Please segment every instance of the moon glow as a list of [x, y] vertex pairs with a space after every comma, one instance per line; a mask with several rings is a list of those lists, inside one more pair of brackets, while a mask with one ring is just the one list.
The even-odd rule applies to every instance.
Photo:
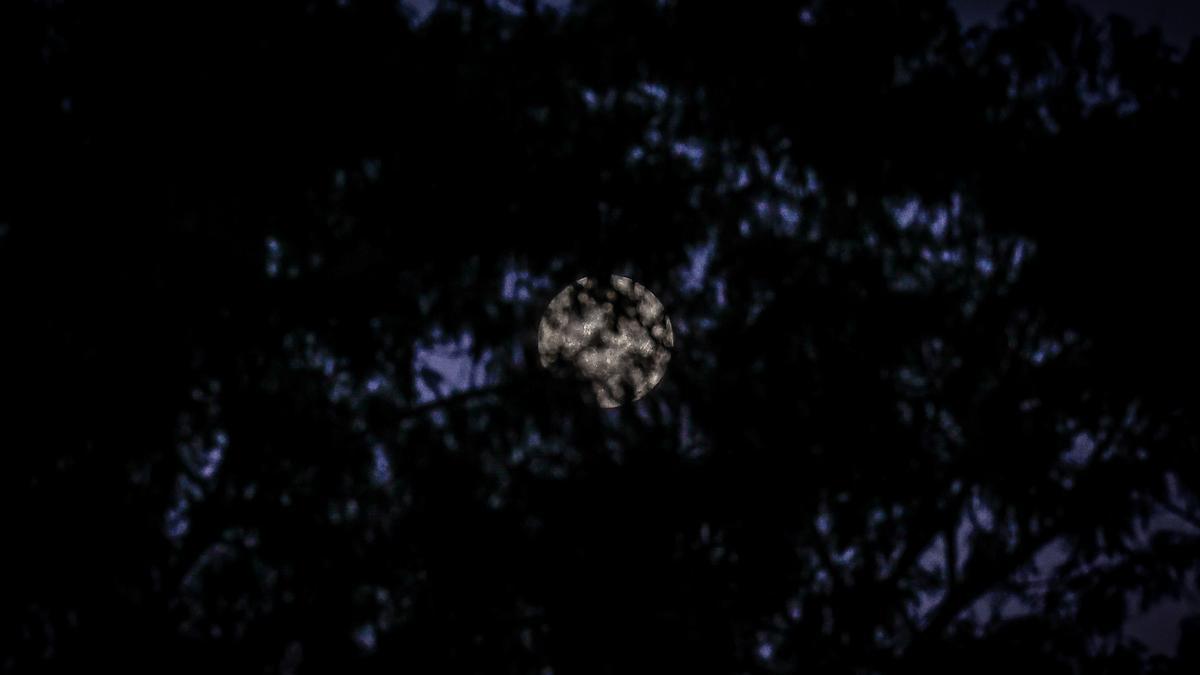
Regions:
[[661, 302], [647, 289], [626, 277], [614, 275], [604, 282], [590, 277], [580, 279], [564, 289], [552, 299], [539, 325], [538, 346], [542, 366], [562, 375], [578, 378], [590, 386], [598, 405], [609, 409], [640, 399], [656, 386], [665, 373], [673, 342], [671, 325]]

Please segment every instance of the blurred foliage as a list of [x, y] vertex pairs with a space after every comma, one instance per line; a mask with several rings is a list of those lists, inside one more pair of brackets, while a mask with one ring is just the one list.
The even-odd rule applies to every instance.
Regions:
[[[942, 0], [703, 2], [443, 2], [426, 18], [395, 2], [174, 2], [131, 5], [15, 0], [0, 8], [5, 131], [0, 153], [0, 350], [5, 409], [0, 438], [6, 576], [0, 608], [0, 670], [82, 672], [105, 666], [166, 672], [712, 673], [889, 672], [945, 665], [951, 672], [1195, 672], [1195, 619], [1173, 660], [1122, 636], [1126, 619], [1161, 600], [1195, 593], [1200, 525], [1192, 231], [1200, 151], [1200, 48], [1180, 54], [1116, 16], [1101, 21], [1058, 1], [1013, 3], [998, 27], [964, 29]], [[647, 399], [612, 412], [588, 407], [537, 367], [535, 325], [553, 293], [584, 274], [625, 273], [656, 293], [669, 311], [677, 338], [667, 377]], [[451, 378], [431, 355], [470, 367]]]

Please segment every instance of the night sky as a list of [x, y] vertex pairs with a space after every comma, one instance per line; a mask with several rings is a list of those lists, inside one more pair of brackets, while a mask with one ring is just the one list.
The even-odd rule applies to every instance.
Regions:
[[[1200, 3], [1193, 0], [1079, 0], [1076, 4], [1084, 8], [1096, 18], [1115, 13], [1132, 18], [1140, 29], [1156, 26], [1161, 26], [1167, 40], [1181, 49], [1186, 47], [1190, 39], [1200, 34]], [[964, 21], [971, 24], [989, 22], [1002, 12], [1007, 3], [1002, 0], [952, 0]]]
[[[1097, 18], [1116, 13], [1133, 19], [1137, 28], [1143, 30], [1153, 26], [1162, 27], [1165, 39], [1180, 50], [1184, 50], [1192, 39], [1200, 34], [1200, 3], [1193, 0], [1081, 0], [1076, 3]], [[1200, 598], [1180, 601], [1169, 601], [1139, 617], [1130, 620], [1128, 630], [1159, 652], [1168, 653], [1174, 651], [1178, 637], [1178, 626], [1181, 618], [1195, 611]], [[1003, 0], [952, 0], [966, 24], [994, 23], [1008, 3]]]
[[112, 13], [84, 1], [0, 3], [0, 67], [12, 121], [0, 143], [0, 395], [0, 533], [15, 569], [0, 582], [0, 646], [0, 672], [332, 673], [696, 673], [1089, 672], [1193, 675], [1200, 663], [1200, 350], [1192, 314], [1200, 143], [1200, 48], [1178, 60], [1200, 29], [1199, 2], [1089, 0], [1082, 9], [1164, 27], [1165, 40], [1100, 29], [1056, 0], [1045, 0], [1004, 28], [963, 35], [963, 26], [996, 25], [999, 0], [798, 0], [746, 3], [574, 0], [319, 0], [275, 5], [182, 1]]
[[[1083, 0], [1077, 3], [1094, 17], [1101, 18], [1110, 14], [1119, 14], [1133, 19], [1138, 30], [1144, 30], [1154, 26], [1163, 27], [1164, 35], [1169, 42], [1181, 50], [1185, 48], [1192, 37], [1200, 35], [1200, 2], [1185, 0]], [[1158, 653], [1173, 653], [1179, 636], [1179, 620], [1200, 608], [1200, 598], [1186, 598], [1178, 601], [1168, 600], [1129, 620], [1127, 630]], [[952, 4], [958, 11], [965, 25], [995, 24], [1008, 2], [1004, 0], [952, 0]], [[467, 383], [457, 381], [456, 374], [469, 373], [471, 369], [456, 359], [440, 359], [436, 356], [431, 359], [455, 385], [455, 391], [467, 388]], [[433, 7], [434, 0], [412, 0], [413, 6], [423, 15]], [[1163, 527], [1190, 529], [1187, 525], [1165, 516], [1159, 520]], [[568, 4], [571, 0], [548, 0], [547, 5], [558, 7]], [[702, 267], [706, 261], [698, 260], [692, 265]], [[1052, 560], [1056, 555], [1049, 553], [1046, 560]]]

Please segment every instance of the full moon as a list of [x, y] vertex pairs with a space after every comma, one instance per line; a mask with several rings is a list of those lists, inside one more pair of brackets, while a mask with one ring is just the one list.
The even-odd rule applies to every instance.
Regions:
[[538, 341], [541, 364], [552, 371], [582, 379], [593, 391], [597, 404], [605, 408], [614, 408], [643, 397], [659, 383], [665, 373], [673, 342], [671, 325], [661, 302], [647, 289], [627, 277], [614, 275], [603, 281], [588, 277], [580, 279], [564, 289], [552, 299], [540, 323]]

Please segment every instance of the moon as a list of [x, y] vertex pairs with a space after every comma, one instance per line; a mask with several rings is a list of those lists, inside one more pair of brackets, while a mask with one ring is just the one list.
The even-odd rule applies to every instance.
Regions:
[[662, 303], [648, 290], [628, 277], [612, 275], [606, 280], [584, 277], [565, 288], [551, 300], [540, 322], [538, 334], [538, 347], [542, 366], [560, 375], [579, 379], [589, 386], [599, 407], [613, 408], [642, 398], [656, 386], [665, 374], [673, 345], [673, 332]]

